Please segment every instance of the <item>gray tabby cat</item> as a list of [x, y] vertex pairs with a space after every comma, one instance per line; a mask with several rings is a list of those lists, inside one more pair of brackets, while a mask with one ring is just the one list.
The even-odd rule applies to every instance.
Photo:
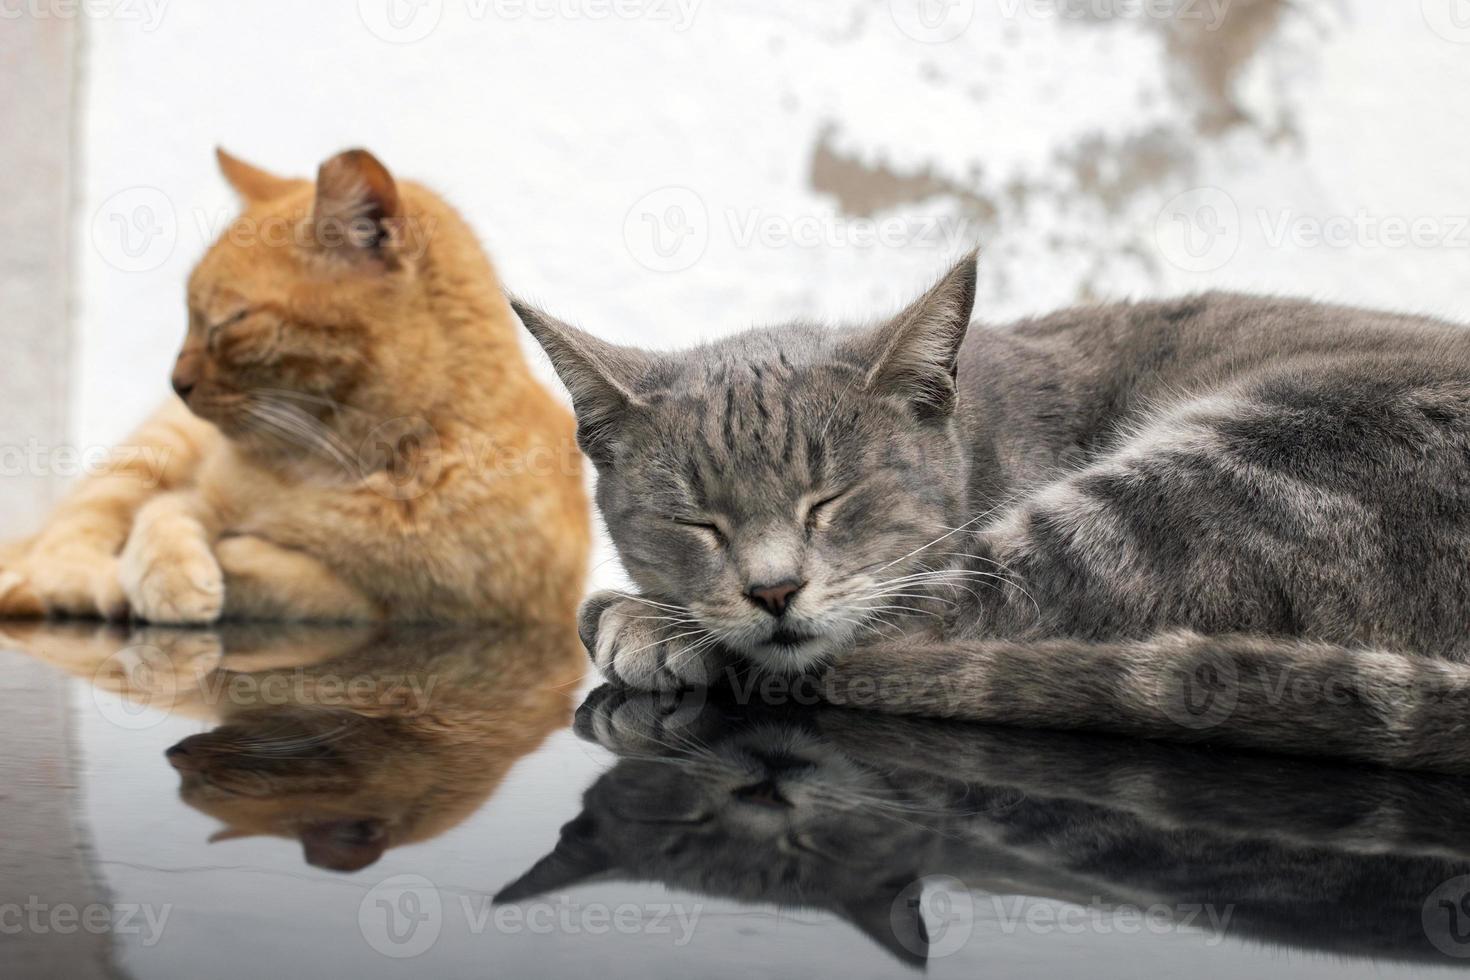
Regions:
[[599, 469], [597, 500], [621, 559], [643, 595], [594, 595], [582, 609], [582, 637], [609, 680], [649, 690], [703, 682], [736, 663], [772, 676], [821, 672], [815, 689], [830, 700], [904, 713], [1195, 740], [1470, 773], [1470, 332], [1444, 322], [1290, 300], [1214, 294], [1181, 300], [1078, 308], [1002, 327], [970, 326], [977, 274], [971, 254], [907, 309], [876, 327], [839, 330], [802, 322], [754, 330], [683, 352], [657, 353], [608, 344], [520, 303], [516, 308], [573, 395], [581, 446]]

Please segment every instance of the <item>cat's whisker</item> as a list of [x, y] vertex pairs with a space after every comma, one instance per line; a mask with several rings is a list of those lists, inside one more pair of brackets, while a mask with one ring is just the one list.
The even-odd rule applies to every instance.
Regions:
[[1019, 498], [1020, 492], [1013, 492], [987, 510], [965, 522], [958, 527], [949, 530], [932, 541], [882, 566], [879, 570], [898, 564], [957, 534], [970, 529], [996, 512]]
[[347, 447], [343, 445], [338, 437], [318, 421], [298, 409], [276, 402], [253, 399], [245, 405], [248, 414], [298, 446], [316, 452], [341, 466], [347, 474], [356, 474], [359, 469]]
[[610, 590], [611, 594], [623, 599], [639, 602], [656, 608], [660, 608], [680, 613], [686, 613], [693, 612], [688, 607], [680, 606], [654, 601], [641, 596], [614, 590]]

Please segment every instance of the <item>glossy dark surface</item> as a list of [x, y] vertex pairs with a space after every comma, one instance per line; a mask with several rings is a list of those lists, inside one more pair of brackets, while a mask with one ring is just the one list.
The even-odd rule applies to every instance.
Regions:
[[808, 705], [754, 709], [698, 692], [670, 700], [595, 689], [571, 630], [300, 628], [237, 626], [210, 631], [6, 625], [0, 666], [44, 672], [60, 684], [73, 773], [48, 760], [42, 726], [7, 730], [9, 770], [24, 777], [0, 807], [76, 782], [82, 854], [113, 912], [109, 969], [132, 977], [399, 976], [623, 977], [900, 976], [1007, 977], [1421, 976], [1470, 963], [1470, 782], [1138, 742], [894, 719]]

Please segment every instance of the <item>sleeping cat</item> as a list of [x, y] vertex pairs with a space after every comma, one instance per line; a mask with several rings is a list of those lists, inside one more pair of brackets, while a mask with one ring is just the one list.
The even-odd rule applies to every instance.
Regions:
[[1470, 773], [1470, 666], [1470, 332], [1443, 322], [1297, 301], [1216, 294], [1171, 301], [1078, 308], [1006, 326], [970, 326], [977, 277], [972, 254], [905, 310], [876, 326], [844, 330], [798, 323], [753, 330], [679, 354], [613, 346], [523, 304], [516, 308], [574, 396], [581, 444], [599, 470], [597, 501], [625, 566], [643, 595], [597, 594], [582, 608], [582, 633], [596, 664], [615, 682], [652, 690], [706, 682], [732, 667], [777, 676], [817, 672], [823, 697], [885, 710], [976, 720], [1198, 740]]
[[220, 152], [220, 166], [246, 206], [200, 261], [187, 285], [189, 328], [172, 377], [176, 396], [129, 443], [137, 452], [115, 454], [118, 463], [77, 487], [38, 536], [0, 555], [0, 615], [125, 615], [160, 623], [208, 623], [223, 617], [352, 620], [571, 618], [584, 577], [589, 541], [587, 506], [569, 415], [530, 374], [494, 271], [470, 229], [448, 205], [421, 185], [398, 182], [369, 152], [353, 149], [323, 163], [316, 182], [276, 177]]
[[[897, 718], [827, 707], [798, 711], [748, 711], [718, 700], [669, 712], [667, 697], [604, 687], [577, 714], [577, 732], [614, 752], [615, 764], [584, 794], [582, 812], [565, 826], [554, 850], [496, 896], [505, 903], [607, 881], [655, 881], [686, 893], [833, 912], [905, 962], [922, 964], [934, 945], [953, 955], [955, 937], [927, 931], [920, 889], [930, 875], [956, 879], [975, 894], [970, 956], [990, 958], [991, 908], [1019, 919], [1030, 902], [1066, 902], [1105, 917], [1130, 908], [1171, 909], [1181, 930], [1197, 928], [1246, 947], [1267, 943], [1277, 961], [1298, 962], [1281, 948], [1323, 951], [1337, 956], [1461, 965], [1470, 945], [1458, 907], [1470, 878], [1470, 844], [1456, 800], [1470, 804], [1470, 781], [1458, 777], [1394, 772], [1137, 741]], [[1068, 956], [1065, 944], [1040, 954]], [[1137, 962], [1153, 961], [1140, 947]]]

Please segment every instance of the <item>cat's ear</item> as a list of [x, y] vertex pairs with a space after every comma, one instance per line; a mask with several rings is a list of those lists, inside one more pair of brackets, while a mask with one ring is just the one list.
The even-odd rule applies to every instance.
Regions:
[[352, 149], [328, 159], [319, 167], [312, 215], [316, 242], [324, 248], [346, 257], [369, 256], [385, 258], [402, 238], [403, 205], [396, 182], [387, 168], [365, 149]]
[[380, 819], [346, 819], [309, 824], [300, 833], [307, 864], [334, 871], [349, 872], [360, 870], [378, 861], [388, 845], [386, 828]]
[[603, 875], [612, 870], [611, 861], [604, 850], [588, 839], [588, 827], [591, 818], [584, 814], [564, 827], [556, 847], [520, 877], [505, 886], [493, 897], [492, 902], [497, 905], [517, 902], [573, 886]]
[[902, 962], [910, 966], [922, 967], [927, 964], [930, 941], [918, 902], [903, 901], [901, 891], [899, 901], [881, 891], [868, 896], [855, 898], [841, 905], [842, 915], [866, 936]]
[[563, 322], [513, 297], [510, 304], [530, 333], [547, 354], [555, 371], [572, 396], [577, 422], [577, 441], [590, 460], [599, 465], [609, 465], [612, 459], [618, 425], [630, 409], [643, 404], [633, 390], [634, 383], [649, 369], [649, 357], [641, 351], [608, 343]]
[[867, 378], [867, 389], [907, 398], [924, 417], [944, 417], [952, 411], [956, 395], [955, 381], [958, 355], [972, 316], [976, 296], [978, 251], [972, 251], [953, 267], [927, 292], [876, 332], [873, 364]]
[[221, 173], [234, 190], [247, 202], [261, 202], [277, 199], [302, 186], [304, 181], [281, 177], [246, 162], [230, 154], [221, 147], [216, 147], [216, 156]]

